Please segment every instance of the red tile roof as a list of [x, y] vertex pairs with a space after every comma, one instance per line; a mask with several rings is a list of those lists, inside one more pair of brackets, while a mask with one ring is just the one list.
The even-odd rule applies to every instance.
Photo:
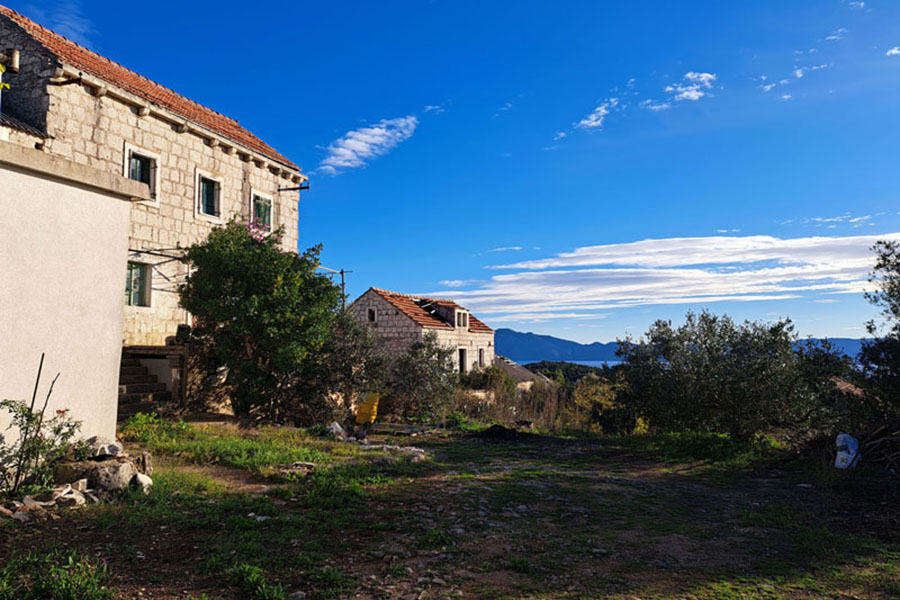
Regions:
[[[373, 287], [369, 289], [378, 294], [422, 327], [430, 328], [453, 329], [454, 325], [444, 320], [437, 313], [427, 310], [427, 304], [437, 304], [453, 308], [465, 309], [453, 301], [446, 299], [437, 299], [398, 293]], [[469, 332], [492, 333], [493, 330], [469, 312]]]
[[95, 77], [219, 134], [232, 141], [290, 168], [300, 170], [295, 164], [272, 148], [232, 119], [199, 104], [71, 41], [64, 37], [40, 25], [9, 8], [0, 5], [0, 14], [11, 20], [63, 62], [85, 73]]

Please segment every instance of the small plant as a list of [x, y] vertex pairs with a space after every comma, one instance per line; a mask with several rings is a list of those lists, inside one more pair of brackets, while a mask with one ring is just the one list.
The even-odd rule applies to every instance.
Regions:
[[534, 572], [534, 568], [528, 559], [521, 557], [510, 558], [509, 565], [510, 570], [522, 574], [530, 574]]
[[339, 568], [328, 566], [314, 573], [310, 579], [317, 589], [317, 597], [324, 598], [335, 598], [354, 588], [354, 582], [353, 578], [345, 574]]
[[0, 600], [107, 600], [113, 597], [115, 590], [107, 586], [109, 577], [105, 564], [76, 553], [55, 550], [48, 553], [31, 553], [15, 555], [0, 567]]
[[436, 528], [428, 531], [423, 538], [424, 545], [434, 547], [441, 547], [450, 545], [453, 543], [453, 539], [448, 532], [442, 529]]
[[41, 409], [35, 411], [35, 403], [44, 359], [42, 355], [31, 403], [20, 400], [0, 400], [0, 409], [6, 410], [11, 416], [9, 429], [16, 430], [16, 440], [11, 446], [0, 446], [0, 489], [7, 489], [14, 495], [26, 485], [30, 491], [39, 491], [52, 484], [52, 469], [54, 463], [64, 458], [71, 452], [75, 458], [81, 458], [87, 452], [87, 443], [73, 443], [82, 423], [70, 419], [67, 409], [57, 409], [49, 421], [45, 417], [54, 385], [60, 374], [53, 379]]
[[239, 587], [254, 600], [284, 600], [287, 596], [283, 588], [280, 584], [269, 584], [263, 571], [260, 567], [244, 563], [240, 563], [235, 565], [226, 572], [231, 583]]

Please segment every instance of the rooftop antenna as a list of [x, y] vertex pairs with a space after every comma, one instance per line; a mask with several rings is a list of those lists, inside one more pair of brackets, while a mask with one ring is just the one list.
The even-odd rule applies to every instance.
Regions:
[[317, 268], [335, 274], [340, 274], [341, 278], [342, 302], [342, 308], [346, 310], [345, 276], [345, 274], [352, 273], [352, 271], [348, 271], [344, 269], [336, 270], [321, 266]]

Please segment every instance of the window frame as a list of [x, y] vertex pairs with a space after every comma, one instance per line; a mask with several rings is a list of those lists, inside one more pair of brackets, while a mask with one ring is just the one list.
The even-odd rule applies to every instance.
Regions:
[[377, 307], [369, 306], [366, 313], [367, 317], [367, 323], [374, 324], [378, 324], [377, 312], [378, 314]]
[[[150, 308], [152, 297], [152, 265], [144, 262], [128, 260], [127, 264], [125, 296], [125, 306], [135, 308]], [[133, 303], [134, 293], [133, 283], [135, 279], [133, 275], [133, 265], [143, 274], [141, 278], [145, 281], [142, 290], [142, 299], [143, 303]]]
[[[194, 216], [199, 219], [221, 224], [224, 223], [224, 214], [222, 198], [223, 194], [223, 185], [224, 178], [211, 172], [196, 168], [194, 179]], [[201, 195], [202, 189], [202, 182], [204, 179], [212, 181], [216, 184], [216, 202], [219, 215], [212, 215], [201, 210], [202, 199]]]
[[143, 200], [139, 203], [148, 206], [159, 207], [159, 184], [161, 160], [160, 154], [130, 143], [125, 141], [123, 147], [123, 175], [126, 179], [133, 180], [130, 175], [131, 171], [131, 160], [133, 155], [137, 155], [151, 160], [151, 169], [149, 186], [150, 190], [151, 200]]
[[485, 366], [485, 357], [486, 353], [484, 348], [478, 348], [478, 360], [479, 368], [484, 368]]
[[250, 222], [255, 225], [255, 206], [257, 197], [269, 202], [269, 221], [268, 229], [264, 230], [270, 233], [274, 230], [275, 210], [275, 200], [273, 195], [265, 193], [254, 188], [251, 188], [250, 195]]

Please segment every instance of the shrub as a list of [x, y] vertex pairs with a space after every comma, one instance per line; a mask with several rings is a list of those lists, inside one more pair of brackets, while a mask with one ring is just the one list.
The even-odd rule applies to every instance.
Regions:
[[441, 345], [434, 333], [428, 332], [423, 338], [412, 345], [404, 354], [397, 358], [391, 367], [388, 379], [388, 388], [394, 408], [404, 417], [422, 420], [438, 418], [445, 412], [454, 395], [455, 381], [452, 359], [454, 351]]
[[323, 346], [338, 310], [341, 292], [327, 277], [316, 272], [320, 247], [314, 247], [299, 255], [279, 248], [280, 232], [260, 237], [242, 225], [233, 222], [222, 228], [213, 229], [206, 241], [192, 246], [185, 256], [194, 266], [185, 283], [179, 289], [181, 306], [194, 315], [197, 325], [194, 331], [200, 342], [209, 344], [216, 358], [228, 368], [229, 383], [233, 385], [232, 406], [236, 414], [283, 422], [292, 419], [296, 382], [305, 361]]

